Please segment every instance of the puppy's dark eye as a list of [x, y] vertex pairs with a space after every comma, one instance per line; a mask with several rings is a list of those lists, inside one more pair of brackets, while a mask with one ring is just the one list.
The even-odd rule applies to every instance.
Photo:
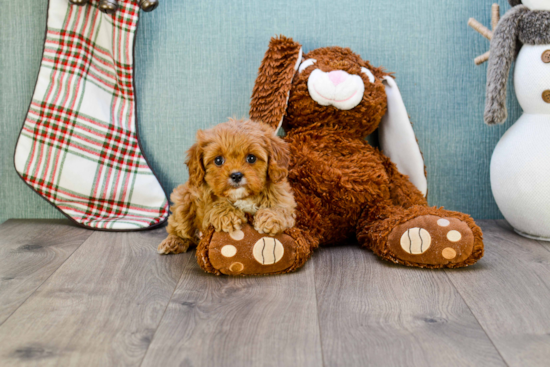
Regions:
[[247, 163], [251, 164], [255, 163], [257, 159], [255, 155], [251, 154], [250, 154], [248, 155], [247, 155], [246, 159]]
[[222, 156], [219, 156], [215, 157], [214, 161], [215, 165], [219, 166], [223, 165], [223, 164], [225, 161], [223, 157]]

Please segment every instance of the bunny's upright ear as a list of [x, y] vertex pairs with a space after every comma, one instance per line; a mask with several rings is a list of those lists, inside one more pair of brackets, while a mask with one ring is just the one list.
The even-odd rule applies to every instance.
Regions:
[[384, 80], [385, 89], [387, 97], [387, 114], [383, 117], [379, 127], [379, 141], [384, 154], [396, 165], [400, 173], [407, 175], [412, 183], [426, 196], [427, 192], [427, 181], [425, 173], [424, 161], [410, 121], [400, 92], [393, 78], [386, 76]]
[[277, 131], [280, 127], [285, 114], [293, 78], [300, 64], [302, 57], [302, 52], [301, 45], [291, 39], [281, 35], [279, 38], [275, 37], [271, 39], [268, 49], [260, 66], [258, 76], [255, 83], [251, 100], [251, 106], [249, 115], [252, 120], [260, 121], [269, 125]]

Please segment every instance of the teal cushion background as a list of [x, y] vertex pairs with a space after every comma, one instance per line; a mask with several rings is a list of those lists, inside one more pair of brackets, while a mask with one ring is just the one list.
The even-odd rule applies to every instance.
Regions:
[[[145, 153], [167, 192], [188, 178], [183, 162], [185, 151], [192, 145], [196, 130], [213, 126], [231, 116], [246, 116], [256, 73], [271, 36], [281, 33], [301, 42], [305, 51], [319, 47], [332, 45], [347, 46], [377, 66], [381, 65], [394, 72], [425, 157], [428, 173], [430, 204], [468, 213], [477, 218], [502, 218], [490, 190], [489, 167], [491, 154], [500, 137], [522, 113], [511, 88], [509, 94], [509, 121], [502, 126], [488, 127], [483, 122], [484, 95], [487, 64], [476, 68], [472, 59], [488, 50], [489, 42], [465, 25], [471, 16], [486, 25], [490, 25], [491, 0], [279, 0], [275, 1], [227, 0], [162, 0], [159, 8], [151, 13], [142, 13], [136, 43], [136, 80], [140, 136]], [[10, 218], [51, 218], [62, 216], [22, 182], [16, 174], [12, 163], [15, 144], [32, 94], [41, 56], [47, 2], [43, 0], [0, 0], [0, 169], [0, 222]], [[497, 0], [503, 11], [510, 9], [506, 0]]]

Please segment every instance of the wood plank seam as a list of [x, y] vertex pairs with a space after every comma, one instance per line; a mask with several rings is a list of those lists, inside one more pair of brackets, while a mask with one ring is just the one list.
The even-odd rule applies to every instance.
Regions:
[[540, 241], [541, 240], [536, 240], [536, 242], [540, 245], [546, 250], [550, 252], [550, 242]]
[[0, 359], [7, 358], [15, 365], [27, 365], [30, 361], [42, 365], [78, 365], [82, 363], [93, 365], [140, 365], [163, 315], [163, 311], [182, 276], [182, 271], [191, 260], [191, 254], [163, 258], [155, 252], [156, 245], [165, 236], [163, 228], [151, 231], [136, 233], [108, 233], [96, 231], [76, 249], [76, 245], [81, 238], [73, 244], [74, 252], [70, 262], [66, 262], [9, 319], [0, 329]]
[[[547, 365], [548, 355], [547, 343], [538, 345], [537, 342], [546, 343], [535, 338], [534, 341], [528, 338], [535, 336], [548, 336], [549, 325], [546, 321], [546, 305], [527, 307], [530, 316], [527, 321], [519, 319], [521, 329], [511, 326], [513, 323], [505, 324], [504, 328], [497, 327], [502, 319], [513, 320], [518, 305], [528, 304], [528, 298], [517, 299], [518, 295], [515, 291], [510, 289], [506, 292], [496, 290], [495, 298], [503, 305], [510, 304], [499, 311], [498, 316], [494, 317], [494, 311], [487, 313], [487, 303], [482, 301], [479, 305], [479, 292], [470, 292], [470, 287], [464, 287], [461, 296], [474, 315], [483, 329], [493, 344], [501, 346], [496, 349], [507, 365], [519, 366], [528, 365]], [[546, 251], [537, 250], [537, 243], [541, 245], [538, 241], [522, 237], [515, 233], [505, 220], [485, 220], [479, 222], [486, 235], [486, 243], [494, 246], [488, 259], [490, 266], [490, 261], [497, 261], [499, 257], [510, 265], [501, 281], [507, 283], [506, 275], [515, 280], [518, 274], [510, 275], [519, 269], [521, 273], [535, 277], [540, 283], [533, 282], [533, 278], [529, 279], [529, 286], [525, 286], [523, 296], [531, 296], [533, 300], [540, 300], [548, 297], [549, 288], [546, 282], [535, 268], [529, 269], [530, 265], [539, 263], [532, 257], [543, 256], [541, 264], [546, 264], [549, 259]], [[468, 278], [468, 273], [461, 275], [461, 271], [456, 271], [456, 277], [446, 274], [451, 278], [458, 278], [451, 281], [457, 290], [464, 286], [464, 280]], [[526, 340], [522, 347], [513, 348], [511, 353], [509, 343], [514, 344]], [[473, 276], [473, 280], [485, 280], [490, 283], [492, 278], [484, 276]], [[523, 358], [526, 352], [530, 356], [536, 355], [528, 364]], [[498, 275], [498, 271], [502, 271], [503, 264], [500, 264], [501, 268], [496, 271], [497, 278], [501, 279]], [[539, 292], [531, 292], [536, 288], [542, 286]], [[533, 323], [537, 316], [541, 320]], [[517, 258], [511, 257], [515, 251]], [[494, 288], [496, 284], [489, 283]], [[486, 292], [487, 287], [482, 286]]]
[[[325, 365], [435, 365], [483, 365], [508, 366], [473, 314], [461, 295], [457, 292], [445, 273], [408, 268], [385, 263], [364, 249], [349, 247], [332, 247], [314, 262], [317, 270], [316, 274], [319, 315]], [[400, 353], [390, 352], [396, 345], [400, 347]], [[463, 341], [457, 339], [466, 335]]]
[[501, 358], [503, 362], [506, 366], [510, 366], [509, 365], [503, 356], [491, 337], [487, 331], [483, 326], [476, 315], [473, 311], [470, 305], [462, 294], [449, 275], [448, 272], [453, 270], [445, 270], [445, 274], [448, 280], [449, 280], [453, 287], [461, 298], [466, 306], [467, 306], [470, 312], [473, 316], [481, 329], [485, 334]]
[[143, 365], [150, 348], [154, 341], [159, 327], [163, 320], [167, 310], [177, 289], [179, 285], [182, 281], [183, 276], [186, 269], [192, 261], [191, 260], [195, 256], [190, 256], [186, 264], [182, 268], [180, 276], [178, 280], [175, 285], [171, 295], [166, 305], [162, 315], [159, 320], [156, 326], [153, 334], [145, 352], [140, 362], [139, 367]]
[[35, 290], [26, 297], [24, 301], [20, 303], [18, 307], [11, 312], [8, 317], [7, 317], [1, 322], [0, 323], [0, 327], [8, 320], [9, 320], [12, 315], [23, 305], [29, 300], [30, 297], [36, 293], [36, 291], [42, 287], [44, 283], [46, 283], [62, 266], [68, 260], [79, 250], [84, 243], [88, 241], [95, 231], [90, 231], [90, 233], [78, 246], [64, 261], [60, 263], [56, 270], [52, 272], [49, 276], [45, 278]]
[[[506, 225], [502, 225], [502, 220], [494, 220], [495, 224], [503, 230], [509, 231], [515, 233], [510, 225], [506, 222]], [[531, 239], [534, 241], [544, 248], [546, 251], [550, 252], [550, 242], [539, 240]], [[508, 239], [507, 242], [511, 242]]]
[[312, 313], [317, 308], [312, 267], [308, 264], [298, 272], [276, 277], [217, 277], [205, 274], [199, 267], [190, 262], [185, 270], [143, 362], [141, 366], [176, 365], [282, 366], [299, 365], [317, 367], [323, 365], [319, 337], [313, 334], [319, 333], [318, 318]]
[[[309, 261], [309, 266], [313, 266], [313, 274], [315, 290], [315, 306], [317, 325], [319, 338], [319, 342], [321, 355], [321, 360], [322, 366], [326, 366], [325, 359], [325, 354], [323, 349], [322, 334], [321, 326], [319, 316], [319, 301], [316, 283], [315, 268], [315, 263], [312, 258], [311, 260], [313, 261]], [[318, 253], [317, 253], [312, 256], [318, 255]]]

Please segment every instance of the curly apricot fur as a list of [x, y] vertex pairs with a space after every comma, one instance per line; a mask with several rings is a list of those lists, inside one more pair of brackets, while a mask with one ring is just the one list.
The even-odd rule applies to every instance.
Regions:
[[[280, 138], [274, 135], [274, 130], [267, 125], [247, 120], [230, 120], [211, 129], [197, 132], [197, 142], [189, 149], [186, 163], [189, 170], [189, 178], [188, 182], [175, 188], [171, 196], [172, 206], [167, 228], [168, 236], [159, 246], [158, 251], [162, 253], [174, 253], [186, 251], [189, 245], [195, 245], [199, 242], [201, 233], [207, 233], [211, 225], [217, 231], [232, 232], [239, 229], [247, 220], [246, 214], [260, 214], [259, 219], [253, 223], [257, 229], [265, 233], [276, 235], [294, 226], [296, 204], [287, 179], [289, 160], [289, 152], [287, 144]], [[235, 172], [240, 172], [244, 175], [241, 183], [237, 185], [230, 180], [230, 175]], [[247, 157], [250, 153], [256, 157], [255, 163], [247, 163]], [[217, 156], [224, 157], [224, 163], [219, 166], [214, 161]]]

